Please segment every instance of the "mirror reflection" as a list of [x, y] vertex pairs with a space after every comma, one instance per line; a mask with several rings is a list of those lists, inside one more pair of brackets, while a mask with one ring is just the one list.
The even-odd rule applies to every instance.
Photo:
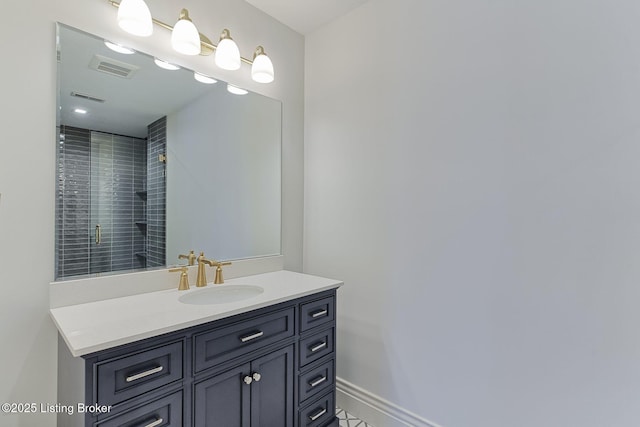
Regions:
[[56, 280], [104, 272], [124, 272], [176, 264], [179, 254], [186, 254], [189, 250], [204, 251], [207, 257], [222, 261], [280, 254], [281, 190], [281, 102], [251, 92], [241, 95], [231, 93], [224, 82], [213, 82], [186, 69], [170, 70], [159, 67], [153, 57], [137, 52], [117, 52], [107, 47], [104, 40], [58, 23], [58, 113], [56, 225]]

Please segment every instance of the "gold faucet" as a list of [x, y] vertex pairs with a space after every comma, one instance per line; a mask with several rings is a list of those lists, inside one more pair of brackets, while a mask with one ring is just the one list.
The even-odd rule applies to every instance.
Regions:
[[188, 255], [179, 254], [178, 257], [178, 259], [186, 259], [188, 260], [188, 264], [189, 266], [193, 266], [195, 264], [196, 256], [193, 250], [192, 249]]
[[187, 275], [188, 267], [186, 266], [180, 266], [182, 267], [172, 268], [174, 269], [169, 269], [169, 272], [181, 272], [180, 277], [178, 290], [180, 291], [185, 290], [189, 290], [188, 273]]
[[213, 261], [206, 259], [202, 251], [197, 258], [198, 265], [196, 285], [198, 287], [203, 287], [207, 285], [206, 273], [206, 269], [205, 264], [207, 264], [211, 266], [215, 266], [215, 261]]

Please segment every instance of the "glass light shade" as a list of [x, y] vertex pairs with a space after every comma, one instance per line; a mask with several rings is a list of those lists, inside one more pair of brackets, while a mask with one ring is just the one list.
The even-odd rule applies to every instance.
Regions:
[[123, 46], [109, 42], [110, 41], [104, 41], [105, 45], [110, 49], [116, 52], [123, 54], [134, 54], [135, 52], [133, 49], [127, 48]]
[[158, 58], [154, 58], [154, 62], [157, 66], [166, 70], [174, 71], [180, 69], [180, 67], [159, 59]]
[[194, 72], [194, 79], [198, 81], [205, 84], [214, 84], [218, 81], [210, 77], [197, 72]]
[[272, 62], [269, 57], [265, 54], [260, 54], [254, 58], [252, 67], [251, 71], [252, 79], [257, 82], [262, 83], [269, 83], [274, 81], [274, 70]]
[[220, 40], [215, 52], [215, 57], [214, 57], [216, 65], [221, 68], [227, 70], [236, 70], [240, 68], [241, 64], [240, 54], [239, 49], [235, 42], [230, 38], [224, 38]]
[[201, 50], [200, 36], [196, 27], [188, 18], [182, 18], [178, 20], [173, 29], [171, 39], [172, 47], [178, 52], [187, 55], [196, 55], [200, 54]]
[[119, 5], [117, 18], [118, 24], [122, 29], [131, 34], [138, 36], [150, 36], [153, 31], [153, 25], [150, 11], [144, 0], [122, 0]]
[[245, 95], [249, 92], [246, 90], [230, 84], [227, 84], [227, 88], [228, 92], [238, 95]]

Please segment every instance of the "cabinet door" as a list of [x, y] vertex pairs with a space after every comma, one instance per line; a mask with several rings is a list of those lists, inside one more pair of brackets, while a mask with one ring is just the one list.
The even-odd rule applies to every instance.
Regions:
[[[252, 373], [254, 377], [251, 389], [251, 427], [293, 427], [294, 405], [294, 396], [293, 392], [294, 384], [293, 360], [294, 356], [293, 345], [254, 360], [251, 364]], [[256, 374], [260, 375], [259, 380], [255, 382]]]
[[250, 427], [250, 397], [251, 387], [242, 380], [251, 369], [250, 363], [245, 364], [198, 383], [194, 387], [194, 427]]

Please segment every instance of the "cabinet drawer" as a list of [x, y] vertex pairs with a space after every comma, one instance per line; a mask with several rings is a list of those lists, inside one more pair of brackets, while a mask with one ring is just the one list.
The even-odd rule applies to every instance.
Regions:
[[97, 400], [100, 405], [114, 405], [183, 378], [183, 341], [179, 341], [119, 358], [96, 364]]
[[304, 366], [329, 354], [333, 353], [334, 349], [334, 328], [330, 328], [303, 339], [300, 340], [299, 350], [300, 354], [299, 357], [300, 367]]
[[183, 404], [182, 390], [170, 395], [142, 405], [139, 407], [124, 413], [113, 418], [97, 424], [97, 427], [182, 427], [183, 423], [183, 416], [182, 412]]
[[196, 373], [264, 346], [294, 335], [294, 307], [263, 315], [194, 336], [194, 369]]
[[300, 319], [300, 331], [303, 332], [312, 328], [331, 322], [335, 320], [335, 298], [332, 296], [322, 299], [302, 304], [300, 310], [301, 315]]
[[304, 409], [300, 411], [299, 427], [313, 427], [326, 426], [329, 422], [335, 418], [335, 398], [333, 392], [319, 399]]
[[304, 373], [299, 376], [299, 401], [302, 402], [307, 399], [317, 395], [326, 390], [333, 385], [335, 376], [334, 371], [334, 360], [331, 360], [305, 373]]

